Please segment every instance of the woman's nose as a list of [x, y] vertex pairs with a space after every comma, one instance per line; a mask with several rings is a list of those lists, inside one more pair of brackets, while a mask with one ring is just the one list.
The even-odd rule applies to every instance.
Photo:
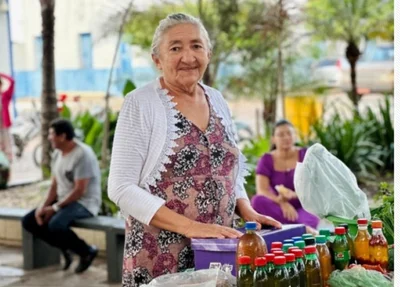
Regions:
[[190, 49], [184, 49], [183, 52], [182, 57], [182, 61], [186, 63], [191, 63], [195, 61], [195, 59], [194, 52]]

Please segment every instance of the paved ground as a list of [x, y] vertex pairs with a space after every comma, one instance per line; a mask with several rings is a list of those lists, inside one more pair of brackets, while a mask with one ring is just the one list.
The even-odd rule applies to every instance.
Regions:
[[103, 259], [96, 259], [92, 266], [84, 273], [80, 275], [75, 274], [73, 271], [77, 263], [78, 258], [75, 258], [75, 261], [69, 271], [62, 271], [59, 266], [50, 267], [31, 271], [25, 271], [22, 269], [23, 263], [22, 253], [20, 248], [15, 248], [0, 246], [0, 252], [1, 256], [0, 265], [0, 287], [19, 287], [24, 286], [51, 287], [60, 286], [83, 287], [111, 287], [122, 286], [119, 284], [108, 284], [106, 281], [107, 276], [105, 260]]

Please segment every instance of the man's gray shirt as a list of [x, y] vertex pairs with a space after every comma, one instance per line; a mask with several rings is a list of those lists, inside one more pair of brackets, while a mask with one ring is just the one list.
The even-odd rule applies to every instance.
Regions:
[[91, 147], [75, 139], [76, 146], [67, 154], [63, 156], [60, 150], [56, 150], [53, 154], [52, 161], [52, 173], [56, 180], [57, 184], [57, 194], [59, 202], [63, 200], [73, 191], [75, 180], [82, 179], [89, 179], [89, 180], [86, 190], [83, 195], [78, 201], [81, 204], [95, 216], [98, 214], [101, 203], [101, 175], [98, 161]]

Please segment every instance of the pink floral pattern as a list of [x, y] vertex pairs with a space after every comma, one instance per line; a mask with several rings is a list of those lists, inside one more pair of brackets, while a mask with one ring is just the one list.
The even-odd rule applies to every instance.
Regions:
[[[174, 150], [174, 155], [170, 156], [170, 163], [165, 165], [166, 169], [157, 185], [150, 189], [151, 193], [166, 200], [165, 206], [176, 212], [199, 222], [232, 226], [236, 201], [234, 189], [237, 172], [238, 150], [228, 139], [224, 126], [211, 108], [209, 124], [207, 130], [203, 132], [180, 113], [176, 115], [177, 120], [178, 136]], [[122, 286], [127, 287], [134, 287], [149, 283], [151, 279], [168, 273], [181, 272], [194, 267], [194, 259], [189, 239], [180, 234], [145, 225], [130, 217], [127, 221], [126, 237]]]

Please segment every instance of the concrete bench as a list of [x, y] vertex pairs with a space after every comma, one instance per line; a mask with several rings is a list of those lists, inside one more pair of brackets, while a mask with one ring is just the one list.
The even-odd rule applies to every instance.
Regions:
[[[107, 265], [108, 281], [117, 283], [121, 281], [122, 273], [122, 263], [124, 247], [125, 233], [125, 224], [123, 219], [114, 218], [105, 216], [99, 216], [95, 217], [77, 220], [70, 227], [74, 227], [93, 230], [104, 231], [106, 235], [106, 249]], [[22, 228], [22, 237], [24, 265], [24, 269], [29, 270], [48, 266], [60, 263], [60, 250], [49, 245]], [[13, 220], [21, 220], [25, 214], [29, 213], [29, 210], [18, 208], [0, 208], [0, 219]]]

